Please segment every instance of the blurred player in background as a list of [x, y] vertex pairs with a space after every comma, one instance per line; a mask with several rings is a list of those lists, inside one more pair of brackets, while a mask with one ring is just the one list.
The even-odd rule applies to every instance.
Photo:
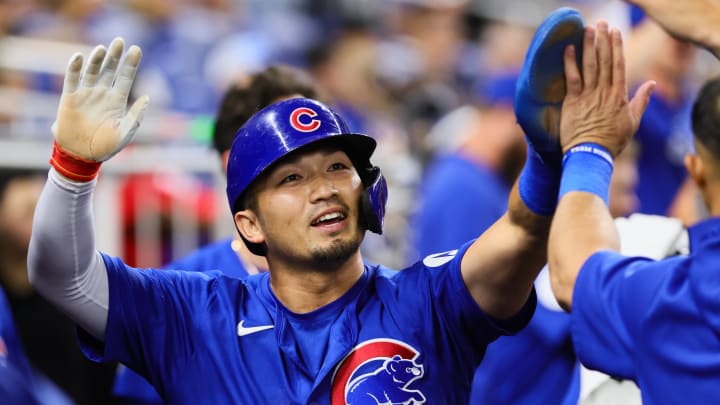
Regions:
[[75, 403], [79, 405], [89, 405], [112, 400], [109, 394], [115, 368], [113, 364], [97, 364], [85, 358], [77, 348], [75, 328], [72, 321], [54, 306], [33, 290], [28, 279], [27, 270], [27, 259], [34, 209], [40, 195], [45, 177], [42, 171], [30, 169], [12, 168], [0, 168], [0, 248], [0, 286], [5, 291], [8, 307], [13, 313], [18, 334], [36, 376], [34, 385], [42, 400], [47, 400], [48, 395], [56, 395], [58, 404]]
[[[517, 75], [510, 73], [487, 78], [479, 87], [479, 106], [466, 105], [452, 112], [438, 122], [427, 137], [437, 155], [424, 174], [424, 179], [418, 191], [419, 206], [411, 228], [414, 232], [413, 243], [415, 253], [421, 258], [433, 253], [449, 250], [485, 231], [507, 210], [507, 201], [511, 188], [525, 161], [525, 144], [522, 131], [515, 121], [513, 110], [513, 99]], [[468, 182], [469, 177], [477, 180], [473, 182]]]
[[25, 355], [19, 338], [16, 331], [10, 308], [3, 292], [0, 287], [0, 398], [8, 403], [34, 405], [42, 403], [36, 394], [36, 388], [34, 384], [35, 378], [29, 362]]
[[[216, 117], [213, 133], [213, 146], [220, 158], [225, 173], [231, 146], [237, 131], [255, 112], [272, 103], [288, 97], [302, 97], [316, 98], [318, 94], [310, 78], [303, 71], [282, 65], [268, 67], [262, 71], [252, 75], [247, 82], [237, 83], [226, 92]], [[166, 266], [167, 268], [188, 271], [199, 271], [220, 270], [230, 276], [243, 278], [267, 269], [267, 263], [264, 257], [252, 254], [239, 237], [235, 235], [201, 248], [195, 252]], [[127, 367], [120, 366], [113, 393], [124, 404], [163, 404], [162, 400], [150, 383]]]

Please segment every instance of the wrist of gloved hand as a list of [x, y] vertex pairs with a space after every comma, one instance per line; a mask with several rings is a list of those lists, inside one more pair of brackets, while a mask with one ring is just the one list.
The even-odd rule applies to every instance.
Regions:
[[78, 182], [86, 182], [94, 180], [97, 176], [100, 170], [101, 162], [87, 160], [65, 151], [59, 146], [57, 142], [54, 142], [53, 150], [50, 162], [51, 166], [57, 170], [60, 174], [69, 179]]

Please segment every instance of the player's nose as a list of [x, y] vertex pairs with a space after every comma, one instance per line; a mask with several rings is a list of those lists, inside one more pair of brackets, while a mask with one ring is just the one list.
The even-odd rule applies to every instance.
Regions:
[[332, 180], [322, 176], [316, 176], [311, 183], [311, 193], [310, 195], [311, 201], [319, 201], [329, 199], [334, 197], [338, 194], [338, 190]]

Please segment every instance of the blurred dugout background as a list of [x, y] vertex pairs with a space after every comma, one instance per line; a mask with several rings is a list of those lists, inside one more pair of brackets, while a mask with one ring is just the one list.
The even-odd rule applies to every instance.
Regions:
[[[369, 235], [363, 248], [368, 259], [398, 268], [415, 256], [407, 241], [412, 237], [408, 224], [418, 198], [415, 191], [426, 165], [437, 152], [437, 142], [426, 142], [426, 135], [440, 117], [462, 105], [481, 103], [483, 82], [519, 68], [534, 28], [551, 9], [568, 4], [584, 11], [588, 23], [602, 17], [632, 36], [629, 8], [620, 1], [352, 0], [114, 0], [7, 0], [0, 3], [0, 166], [47, 169], [52, 144], [50, 126], [54, 118], [67, 59], [77, 49], [87, 54], [95, 43], [107, 44], [116, 35], [142, 47], [144, 55], [134, 92], [151, 96], [151, 106], [132, 145], [104, 166], [96, 193], [98, 248], [122, 257], [135, 266], [161, 266], [203, 244], [234, 232], [224, 197], [224, 178], [217, 158], [209, 145], [213, 117], [219, 98], [228, 85], [272, 63], [284, 63], [308, 69], [321, 88], [325, 99], [349, 118], [352, 129], [374, 135], [381, 145], [374, 159], [392, 184], [385, 236]], [[689, 88], [713, 73], [718, 64], [699, 51], [682, 78]], [[465, 134], [447, 133], [447, 145]]]

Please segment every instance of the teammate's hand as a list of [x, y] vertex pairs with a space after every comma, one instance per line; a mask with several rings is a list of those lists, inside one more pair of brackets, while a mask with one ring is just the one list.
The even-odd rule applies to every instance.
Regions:
[[637, 130], [641, 118], [649, 102], [650, 95], [655, 85], [652, 81], [645, 82], [638, 90], [632, 100], [628, 101], [628, 92], [626, 82], [625, 63], [621, 32], [615, 28], [609, 33], [607, 23], [600, 21], [595, 28], [587, 27], [584, 38], [581, 74], [577, 65], [573, 48], [569, 47], [565, 53], [565, 66], [567, 93], [563, 103], [560, 122], [560, 143], [565, 153], [574, 145], [589, 142], [604, 146], [615, 157], [621, 152]]
[[72, 56], [68, 65], [56, 120], [52, 127], [52, 131], [58, 146], [63, 150], [82, 159], [100, 162], [108, 159], [125, 147], [133, 138], [149, 100], [147, 96], [140, 97], [126, 113], [128, 98], [141, 57], [141, 49], [136, 46], [130, 46], [121, 65], [119, 63], [124, 51], [124, 41], [119, 37], [112, 41], [107, 50], [100, 44], [92, 52], [84, 69], [82, 55], [77, 53]]
[[718, 23], [720, 19], [720, 4], [715, 0], [624, 0], [625, 2], [639, 7], [651, 18], [661, 25], [668, 33], [681, 40], [692, 41], [698, 45], [706, 48], [720, 58], [720, 43], [717, 37]]

